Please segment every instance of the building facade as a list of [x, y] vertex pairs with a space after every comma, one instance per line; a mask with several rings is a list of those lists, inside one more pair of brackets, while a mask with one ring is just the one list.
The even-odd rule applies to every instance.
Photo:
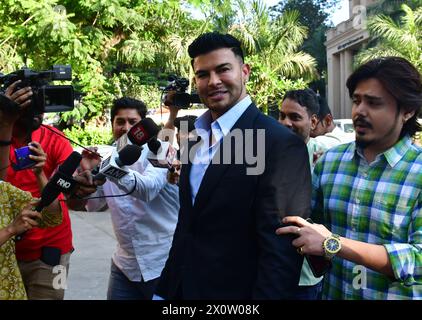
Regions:
[[375, 0], [349, 0], [349, 19], [328, 30], [326, 34], [327, 40], [325, 44], [327, 49], [327, 95], [328, 103], [332, 111], [335, 118], [351, 118], [351, 101], [346, 86], [346, 81], [348, 77], [352, 72], [353, 57], [368, 40], [369, 34], [366, 28], [366, 17], [367, 7], [377, 1]]

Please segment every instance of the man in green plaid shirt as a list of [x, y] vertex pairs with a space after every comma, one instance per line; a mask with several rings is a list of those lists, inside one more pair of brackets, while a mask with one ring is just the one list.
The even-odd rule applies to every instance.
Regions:
[[406, 59], [390, 57], [372, 60], [358, 68], [348, 79], [347, 86], [353, 102], [352, 116], [356, 134], [356, 142], [338, 146], [326, 152], [317, 163], [313, 175], [313, 220], [322, 224], [312, 224], [299, 217], [286, 217], [283, 222], [297, 225], [280, 228], [275, 232], [279, 234], [292, 233], [298, 235], [293, 244], [301, 254], [325, 256], [333, 265], [326, 275], [324, 285], [324, 299], [422, 299], [422, 149], [412, 144], [411, 136], [422, 129], [416, 119], [422, 105], [422, 87], [420, 74]]

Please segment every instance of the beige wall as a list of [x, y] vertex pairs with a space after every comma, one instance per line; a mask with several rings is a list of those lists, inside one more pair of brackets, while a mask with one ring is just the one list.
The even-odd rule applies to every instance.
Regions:
[[335, 118], [351, 118], [351, 103], [346, 86], [346, 81], [348, 77], [353, 71], [352, 67], [353, 63], [353, 58], [356, 53], [368, 39], [369, 35], [363, 24], [365, 12], [361, 11], [364, 8], [356, 6], [365, 6], [374, 3], [376, 0], [349, 0], [349, 12], [350, 16], [349, 20], [342, 22], [334, 28], [328, 30], [326, 43], [327, 51], [327, 71], [328, 75], [327, 88], [327, 100]]

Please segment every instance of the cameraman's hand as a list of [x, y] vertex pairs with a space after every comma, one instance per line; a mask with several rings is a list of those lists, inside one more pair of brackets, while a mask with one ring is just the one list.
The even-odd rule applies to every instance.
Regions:
[[176, 91], [172, 90], [174, 91], [170, 91], [165, 95], [164, 100], [164, 105], [169, 109], [170, 113], [169, 119], [172, 119], [174, 122], [174, 120], [177, 116], [179, 109], [178, 107], [173, 104], [176, 93]]
[[45, 164], [47, 159], [47, 155], [42, 148], [39, 142], [33, 141], [29, 143], [29, 148], [33, 154], [29, 155], [30, 159], [36, 162], [35, 166], [31, 168], [35, 175], [39, 175], [43, 173], [43, 168]]
[[[19, 105], [19, 111], [23, 110], [29, 106], [31, 102], [31, 98], [33, 94], [31, 87], [26, 87], [16, 90], [17, 85], [22, 81], [18, 80], [11, 84], [6, 90], [4, 96], [8, 98]], [[20, 112], [6, 112], [0, 107], [1, 113], [1, 120], [5, 123], [11, 125], [19, 118]]]
[[8, 87], [5, 92], [5, 96], [12, 100], [13, 101], [19, 104], [22, 109], [28, 106], [31, 102], [31, 98], [33, 94], [31, 87], [25, 87], [15, 91], [15, 90], [17, 86], [21, 81], [22, 80], [17, 80]]
[[17, 235], [25, 232], [30, 229], [37, 226], [38, 224], [35, 219], [37, 218], [41, 218], [41, 213], [32, 210], [33, 204], [28, 204], [22, 211], [21, 213], [17, 215], [11, 224], [7, 227], [9, 231], [12, 235]]

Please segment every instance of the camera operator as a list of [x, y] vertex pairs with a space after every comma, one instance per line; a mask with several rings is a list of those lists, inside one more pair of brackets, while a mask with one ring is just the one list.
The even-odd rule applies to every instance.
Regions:
[[[147, 158], [148, 148], [145, 144], [141, 156], [136, 163], [127, 167], [129, 174], [118, 180], [107, 180], [92, 196], [114, 196], [104, 199], [92, 199], [87, 201], [86, 205], [87, 211], [97, 211], [103, 209], [105, 200], [111, 212], [111, 217], [114, 230], [118, 243], [117, 248], [112, 258], [107, 300], [150, 300], [152, 296], [168, 255], [177, 221], [179, 206], [178, 187], [167, 183], [167, 169], [154, 167]], [[146, 107], [144, 103], [138, 100], [125, 97], [114, 101], [111, 111], [111, 117], [113, 136], [116, 140], [129, 131], [131, 127], [146, 116]], [[92, 180], [91, 172], [87, 170], [74, 178], [83, 185], [76, 194], [87, 195], [95, 186]], [[98, 159], [90, 159], [86, 156], [81, 162], [81, 166], [85, 169], [91, 169], [98, 164]], [[122, 197], [115, 196], [133, 192], [129, 195]]]
[[[73, 250], [71, 226], [68, 209], [62, 200], [60, 205], [63, 216], [61, 223], [55, 227], [44, 229], [35, 227], [27, 231], [21, 240], [16, 242], [16, 255], [22, 277], [29, 299], [64, 299], [64, 288], [53, 288], [53, 281], [57, 274], [52, 272], [55, 266], [61, 265], [68, 271], [70, 254]], [[41, 126], [43, 115], [35, 112], [30, 100], [25, 100], [25, 109], [18, 113], [12, 127], [12, 134], [8, 142], [10, 146], [10, 160], [16, 163], [15, 150], [28, 145], [31, 152], [30, 159], [36, 162], [32, 169], [16, 170], [9, 166], [6, 175], [6, 181], [18, 188], [31, 193], [33, 197], [40, 197], [41, 191], [54, 171], [73, 151], [69, 141], [51, 131], [59, 132], [54, 128]], [[31, 88], [25, 88], [15, 91], [17, 82], [6, 90], [5, 95], [9, 95], [12, 99], [16, 97], [15, 101], [19, 103], [31, 96], [32, 92]], [[0, 131], [5, 135], [6, 127], [2, 127]], [[63, 195], [59, 195], [59, 201], [63, 199]], [[21, 94], [20, 99], [16, 96]]]
[[[15, 254], [15, 242], [11, 239], [17, 235], [28, 231], [35, 227], [51, 227], [60, 224], [62, 219], [60, 206], [58, 200], [54, 201], [49, 207], [43, 209], [42, 213], [36, 212], [30, 209], [36, 204], [35, 200], [30, 193], [21, 190], [1, 180], [0, 185], [0, 233], [0, 300], [17, 300], [26, 299], [25, 287], [20, 273]], [[26, 110], [31, 102], [32, 91], [30, 87], [25, 87], [15, 91], [18, 81], [12, 84], [6, 89], [5, 94], [1, 96], [0, 111], [0, 157], [1, 179], [3, 180], [6, 174], [6, 170], [9, 164], [9, 151], [15, 123], [19, 117], [22, 110]], [[42, 167], [44, 157], [40, 155], [40, 161], [38, 161], [36, 171]], [[9, 106], [15, 108], [15, 112], [10, 112]], [[39, 151], [39, 146], [37, 145], [32, 148]]]

